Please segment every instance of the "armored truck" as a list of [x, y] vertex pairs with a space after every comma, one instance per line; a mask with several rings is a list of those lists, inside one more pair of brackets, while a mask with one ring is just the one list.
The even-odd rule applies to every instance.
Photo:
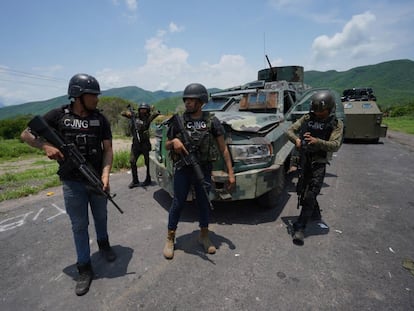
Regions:
[[373, 92], [372, 88], [365, 87], [363, 88], [357, 88], [347, 89], [343, 91], [342, 101], [344, 106], [344, 110], [347, 121], [345, 135], [344, 137], [346, 141], [364, 141], [378, 143], [380, 137], [385, 137], [387, 132], [387, 126], [382, 123], [383, 114], [380, 110], [376, 102], [376, 97]]
[[[204, 105], [203, 110], [212, 112], [222, 123], [226, 131], [225, 140], [231, 155], [236, 181], [236, 188], [231, 192], [226, 191], [227, 174], [223, 159], [219, 158], [213, 165], [212, 182], [210, 197], [213, 203], [220, 201], [234, 201], [250, 199], [257, 199], [260, 205], [267, 207], [275, 206], [278, 197], [284, 187], [286, 168], [285, 164], [289, 163], [289, 157], [294, 146], [286, 137], [285, 131], [292, 123], [285, 120], [285, 114], [301, 95], [306, 88], [303, 82], [303, 67], [297, 66], [288, 66], [284, 67], [272, 67], [258, 72], [258, 80], [210, 94], [210, 101]], [[151, 174], [161, 188], [173, 196], [173, 166], [165, 146], [167, 127], [166, 122], [157, 128], [155, 148], [150, 154], [150, 162]]]

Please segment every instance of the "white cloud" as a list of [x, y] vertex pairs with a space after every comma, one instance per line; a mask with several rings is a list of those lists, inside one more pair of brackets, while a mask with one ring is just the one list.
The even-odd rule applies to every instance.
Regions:
[[[124, 0], [126, 6], [129, 11], [136, 11], [138, 7], [138, 1], [136, 0]], [[120, 0], [112, 0], [112, 2], [115, 6], [119, 6], [120, 4]]]
[[141, 66], [129, 70], [121, 71], [116, 71], [108, 68], [101, 71], [96, 75], [104, 89], [129, 85], [135, 85], [151, 91], [160, 90], [174, 91], [183, 90], [187, 84], [194, 82], [204, 83], [207, 88], [213, 87], [226, 88], [241, 84], [254, 79], [257, 72], [247, 65], [245, 58], [240, 55], [223, 54], [217, 63], [211, 63], [204, 61], [199, 64], [190, 64], [188, 61], [190, 55], [188, 51], [179, 47], [172, 47], [166, 44], [166, 36], [172, 33], [179, 31], [184, 28], [170, 22], [168, 30], [159, 30], [156, 35], [146, 41], [145, 48], [147, 54], [146, 63]]
[[338, 63], [344, 66], [347, 62], [355, 64], [356, 59], [375, 55], [379, 53], [383, 53], [388, 50], [392, 49], [392, 44], [383, 41], [383, 38], [378, 36], [378, 32], [375, 28], [377, 19], [375, 15], [368, 11], [365, 13], [353, 16], [350, 21], [346, 23], [341, 32], [336, 33], [332, 36], [324, 35], [319, 36], [313, 41], [312, 48], [312, 60], [315, 66], [321, 67], [332, 68], [332, 64], [336, 64], [335, 68], [339, 68]]
[[181, 27], [177, 25], [173, 22], [172, 21], [169, 25], [169, 31], [172, 33], [176, 32], [180, 32], [184, 30], [184, 27]]
[[125, 0], [126, 5], [128, 9], [128, 10], [132, 11], [136, 11], [138, 6], [137, 0]]

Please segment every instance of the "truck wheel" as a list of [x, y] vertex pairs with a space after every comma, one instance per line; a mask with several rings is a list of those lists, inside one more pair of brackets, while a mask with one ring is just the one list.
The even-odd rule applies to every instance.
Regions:
[[257, 200], [260, 206], [266, 208], [275, 208], [284, 189], [285, 185], [285, 180], [286, 174], [285, 169], [284, 167], [280, 167], [275, 178], [277, 180], [276, 187], [271, 190], [268, 192], [257, 198]]

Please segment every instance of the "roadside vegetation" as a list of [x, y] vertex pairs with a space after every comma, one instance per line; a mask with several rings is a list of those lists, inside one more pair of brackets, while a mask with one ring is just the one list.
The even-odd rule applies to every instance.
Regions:
[[[7, 200], [35, 194], [45, 189], [60, 185], [60, 181], [56, 173], [59, 165], [54, 161], [47, 159], [42, 151], [31, 147], [24, 143], [20, 139], [20, 134], [26, 126], [28, 122], [33, 116], [28, 115], [9, 119], [0, 120], [0, 202]], [[114, 135], [114, 139], [130, 139], [128, 131], [128, 124], [125, 118], [120, 117], [120, 113], [129, 104], [133, 105], [136, 109], [137, 104], [120, 99], [119, 98], [102, 98], [100, 104], [111, 123]], [[409, 104], [397, 105], [384, 109], [384, 113], [385, 117], [383, 123], [387, 124], [389, 129], [410, 134], [414, 134], [414, 102]], [[129, 150], [123, 150], [115, 151], [112, 172], [116, 172], [130, 169], [129, 158]], [[161, 109], [161, 107], [168, 106], [170, 110], [168, 114], [180, 108], [180, 101], [177, 101], [175, 108], [171, 109], [172, 105], [171, 100], [164, 100], [157, 109]], [[165, 115], [157, 118], [154, 123], [158, 124], [169, 117]], [[144, 160], [142, 156], [138, 160], [137, 166], [144, 166]]]
[[395, 106], [385, 109], [384, 113], [387, 117], [383, 118], [383, 122], [388, 125], [389, 129], [410, 134], [414, 134], [414, 102], [408, 104]]

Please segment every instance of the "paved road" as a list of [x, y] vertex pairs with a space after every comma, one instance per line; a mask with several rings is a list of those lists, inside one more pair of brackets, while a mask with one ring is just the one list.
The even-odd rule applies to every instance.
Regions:
[[59, 188], [53, 188], [54, 194], [47, 197], [46, 192], [24, 199], [2, 202], [0, 209], [0, 262], [2, 267], [0, 289], [0, 310], [266, 310], [414, 310], [414, 275], [401, 266], [404, 259], [414, 259], [414, 187], [413, 148], [400, 144], [392, 137], [382, 139], [380, 144], [345, 144], [336, 155], [327, 175], [320, 200], [325, 221], [330, 229], [321, 229], [315, 224], [308, 229], [304, 247], [292, 244], [287, 225], [298, 213], [293, 183], [295, 177], [290, 177], [285, 193], [273, 209], [260, 209], [254, 201], [217, 206], [212, 215], [212, 238], [219, 248], [216, 255], [205, 255], [196, 242], [198, 232], [197, 211], [190, 207], [184, 213], [179, 226], [175, 259], [168, 261], [162, 257], [170, 198], [155, 185], [131, 190], [127, 188], [131, 176], [125, 173], [112, 176], [112, 187], [118, 194], [116, 200], [125, 211], [123, 215], [109, 205], [109, 225], [112, 243], [119, 257], [115, 263], [106, 264], [98, 254], [94, 233], [91, 227], [93, 263], [97, 275], [87, 296], [78, 297], [74, 294], [75, 256], [68, 217], [64, 214], [63, 199]]

